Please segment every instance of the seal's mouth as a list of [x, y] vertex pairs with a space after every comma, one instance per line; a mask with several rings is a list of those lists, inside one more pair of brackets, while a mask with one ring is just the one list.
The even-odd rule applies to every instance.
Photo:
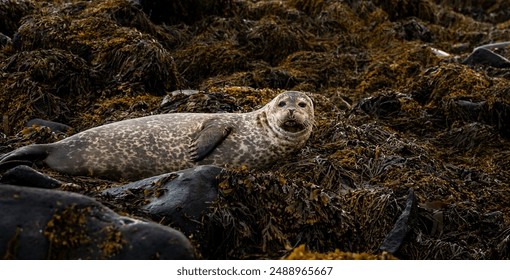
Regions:
[[287, 120], [281, 125], [281, 126], [283, 130], [294, 133], [299, 132], [305, 129], [307, 127], [303, 124], [295, 121], [296, 120], [291, 119]]

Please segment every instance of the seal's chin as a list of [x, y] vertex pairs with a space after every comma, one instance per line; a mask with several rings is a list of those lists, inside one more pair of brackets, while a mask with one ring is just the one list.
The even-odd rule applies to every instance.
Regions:
[[304, 124], [297, 122], [294, 120], [287, 120], [281, 124], [281, 128], [286, 131], [288, 132], [295, 133], [299, 132], [305, 129], [306, 127]]

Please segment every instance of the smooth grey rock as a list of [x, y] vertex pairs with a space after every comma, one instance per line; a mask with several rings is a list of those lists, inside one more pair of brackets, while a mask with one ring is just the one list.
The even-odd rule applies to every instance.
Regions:
[[477, 48], [461, 63], [468, 65], [478, 65], [478, 64], [490, 66], [497, 68], [510, 68], [510, 61], [504, 57], [489, 50], [484, 48]]
[[0, 183], [9, 184], [20, 186], [24, 186], [37, 188], [52, 189], [57, 188], [65, 184], [51, 177], [41, 173], [35, 170], [28, 166], [24, 165], [20, 165], [10, 169], [5, 172], [0, 179]]

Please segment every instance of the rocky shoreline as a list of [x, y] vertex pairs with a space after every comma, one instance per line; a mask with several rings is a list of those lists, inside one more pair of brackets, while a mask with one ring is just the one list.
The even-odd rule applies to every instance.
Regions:
[[129, 118], [173, 112], [247, 112], [261, 107], [283, 90], [308, 91], [315, 104], [315, 126], [304, 149], [263, 171], [209, 167], [175, 172], [135, 182], [117, 182], [88, 177], [63, 175], [41, 166], [6, 168], [0, 180], [0, 210], [6, 214], [0, 221], [0, 255], [5, 259], [188, 259], [372, 258], [429, 259], [506, 259], [510, 258], [510, 115], [509, 48], [505, 45], [477, 48], [488, 44], [509, 41], [510, 15], [507, 2], [480, 1], [470, 5], [457, 1], [419, 0], [322, 1], [318, 0], [252, 1], [245, 0], [141, 1], [118, 0], [96, 1], [55, 1], [11, 0], [0, 2], [0, 103], [2, 115], [0, 154], [34, 143], [50, 143], [92, 127]]

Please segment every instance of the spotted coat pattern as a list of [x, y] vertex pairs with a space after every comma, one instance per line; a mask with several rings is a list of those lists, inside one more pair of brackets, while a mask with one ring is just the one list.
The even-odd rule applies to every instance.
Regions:
[[[301, 92], [283, 92], [261, 109], [247, 113], [218, 113], [212, 114], [190, 113], [179, 113], [155, 115], [112, 123], [87, 130], [55, 143], [45, 145], [48, 156], [42, 161], [51, 168], [72, 175], [83, 175], [117, 179], [138, 179], [206, 164], [235, 167], [245, 165], [250, 168], [262, 168], [273, 162], [299, 150], [304, 146], [311, 133], [314, 119], [313, 104], [310, 98]], [[193, 159], [193, 145], [211, 145], [205, 141], [196, 141], [206, 123], [230, 129], [228, 135], [202, 159], [197, 161]], [[298, 131], [286, 131], [286, 125], [290, 128], [299, 127]]]

